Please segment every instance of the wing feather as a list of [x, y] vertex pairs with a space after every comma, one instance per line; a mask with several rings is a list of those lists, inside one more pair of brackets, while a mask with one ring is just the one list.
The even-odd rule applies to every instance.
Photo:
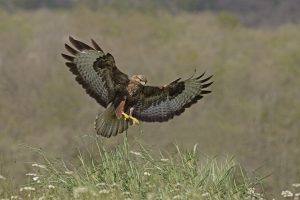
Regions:
[[67, 60], [66, 64], [69, 68], [72, 73], [76, 76], [76, 80], [86, 91], [89, 95], [95, 99], [98, 103], [104, 107], [107, 107], [109, 103], [113, 101], [116, 93], [116, 89], [121, 79], [123, 84], [127, 81], [129, 81], [127, 75], [123, 73], [116, 67], [114, 59], [111, 54], [105, 54], [96, 42], [92, 40], [92, 47], [82, 42], [71, 37], [69, 39], [74, 48], [67, 44], [65, 44], [66, 50], [74, 56], [72, 56], [62, 53], [62, 57]]
[[210, 76], [204, 79], [200, 79], [206, 74], [204, 73], [199, 76], [195, 78], [190, 78], [184, 81], [179, 81], [182, 79], [178, 79], [172, 82], [168, 85], [162, 88], [158, 87], [148, 86], [143, 87], [140, 95], [138, 103], [134, 107], [133, 116], [137, 117], [139, 120], [149, 122], [162, 122], [167, 121], [173, 118], [174, 116], [179, 115], [184, 112], [186, 108], [188, 108], [199, 100], [202, 99], [205, 94], [211, 93], [212, 92], [204, 89], [209, 87], [213, 82], [208, 82], [212, 76]]
[[62, 55], [61, 53], [62, 57], [69, 61], [73, 62], [74, 61], [74, 57], [72, 56], [67, 55], [62, 53]]
[[75, 55], [79, 52], [77, 51], [67, 44], [65, 44], [65, 47], [67, 51], [73, 55]]
[[90, 50], [94, 50], [93, 48], [86, 44], [80, 41], [76, 40], [72, 37], [70, 35], [69, 40], [72, 44], [72, 45], [78, 49], [79, 51]]
[[104, 52], [103, 51], [96, 42], [92, 39], [91, 40], [92, 44], [95, 49], [102, 52], [103, 54]]

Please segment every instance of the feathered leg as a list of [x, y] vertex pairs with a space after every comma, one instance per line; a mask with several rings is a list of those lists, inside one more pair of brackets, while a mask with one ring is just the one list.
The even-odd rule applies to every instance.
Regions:
[[139, 124], [139, 120], [136, 118], [132, 116], [132, 113], [134, 109], [133, 107], [130, 108], [130, 112], [129, 116], [133, 122], [133, 124]]

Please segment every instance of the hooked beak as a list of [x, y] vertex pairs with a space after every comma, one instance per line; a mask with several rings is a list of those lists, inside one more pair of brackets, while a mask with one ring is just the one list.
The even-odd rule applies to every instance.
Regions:
[[141, 81], [139, 82], [143, 85], [147, 84], [145, 83], [147, 82]]

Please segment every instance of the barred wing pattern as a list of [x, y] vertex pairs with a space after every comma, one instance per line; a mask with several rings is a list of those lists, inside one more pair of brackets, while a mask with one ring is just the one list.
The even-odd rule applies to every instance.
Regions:
[[127, 75], [119, 71], [115, 65], [114, 59], [111, 54], [104, 54], [103, 50], [100, 48], [94, 40], [92, 40], [92, 47], [84, 43], [69, 37], [70, 42], [75, 48], [75, 49], [65, 43], [65, 47], [73, 56], [62, 54], [62, 55], [68, 62], [65, 63], [69, 68], [72, 73], [76, 76], [76, 80], [86, 91], [89, 95], [95, 99], [98, 103], [104, 107], [107, 107], [110, 102], [114, 100], [115, 94], [115, 86], [114, 77], [116, 74], [122, 76], [123, 79], [128, 80]]
[[212, 76], [210, 76], [204, 79], [200, 79], [206, 74], [204, 73], [198, 77], [194, 78], [193, 77], [181, 82], [179, 78], [168, 85], [162, 88], [158, 87], [144, 86], [138, 103], [134, 107], [133, 116], [137, 117], [139, 120], [149, 122], [162, 122], [167, 121], [177, 115], [179, 115], [184, 112], [186, 108], [190, 107], [191, 105], [195, 103], [199, 100], [206, 94], [211, 93], [211, 91], [205, 90], [209, 86], [214, 82], [208, 82]]

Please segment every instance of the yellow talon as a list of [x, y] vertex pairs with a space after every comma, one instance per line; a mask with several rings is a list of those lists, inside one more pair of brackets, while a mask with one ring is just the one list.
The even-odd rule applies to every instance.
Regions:
[[132, 116], [129, 117], [132, 119], [133, 125], [135, 124], [139, 124], [139, 120], [136, 118]]
[[130, 116], [127, 114], [123, 112], [122, 113], [123, 117], [124, 115], [125, 120], [130, 119]]
[[136, 118], [123, 112], [122, 111], [122, 115], [123, 115], [125, 120], [130, 119], [132, 120], [133, 124], [139, 124], [139, 120]]

